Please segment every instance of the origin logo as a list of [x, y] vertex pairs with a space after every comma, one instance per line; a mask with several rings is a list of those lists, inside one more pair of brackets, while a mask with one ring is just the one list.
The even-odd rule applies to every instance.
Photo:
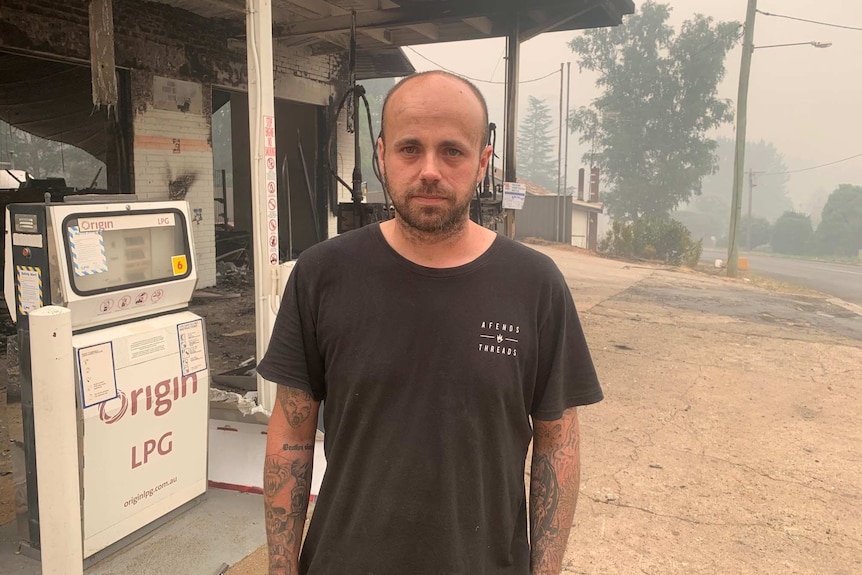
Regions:
[[[118, 397], [114, 399], [101, 404], [99, 410], [99, 417], [105, 424], [113, 424], [123, 418], [130, 409], [130, 416], [135, 416], [140, 411], [151, 411], [156, 416], [163, 416], [171, 410], [174, 401], [184, 398], [190, 394], [196, 394], [198, 390], [198, 382], [196, 373], [191, 375], [164, 380], [154, 385], [149, 385], [131, 391], [130, 397], [120, 390]], [[109, 410], [108, 405], [117, 410]]]

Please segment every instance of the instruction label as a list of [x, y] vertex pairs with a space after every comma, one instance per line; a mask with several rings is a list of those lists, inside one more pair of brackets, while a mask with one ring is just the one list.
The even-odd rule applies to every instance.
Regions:
[[507, 209], [522, 210], [524, 205], [526, 196], [526, 186], [520, 183], [506, 182], [503, 185], [503, 193], [502, 208]]
[[76, 226], [68, 227], [69, 245], [74, 273], [79, 277], [107, 272], [108, 268], [103, 237], [101, 231], [83, 232]]
[[158, 333], [154, 335], [148, 335], [142, 338], [129, 338], [129, 358], [134, 360], [162, 353], [166, 348], [166, 337], [162, 334]]
[[207, 369], [207, 360], [205, 336], [203, 326], [203, 319], [192, 321], [176, 325], [177, 327], [180, 351], [180, 356], [182, 368], [182, 375], [187, 376]]
[[78, 361], [81, 386], [82, 404], [86, 408], [118, 397], [112, 342], [107, 342], [83, 348], [78, 350]]
[[21, 315], [25, 315], [42, 307], [43, 305], [43, 288], [40, 268], [28, 266], [16, 266], [17, 285], [18, 297], [18, 310]]

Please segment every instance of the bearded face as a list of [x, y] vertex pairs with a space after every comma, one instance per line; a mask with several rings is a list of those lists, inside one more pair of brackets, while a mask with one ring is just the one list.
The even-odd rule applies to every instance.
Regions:
[[467, 182], [459, 189], [453, 189], [438, 182], [424, 183], [420, 182], [405, 189], [399, 189], [390, 185], [388, 179], [384, 178], [384, 182], [392, 198], [393, 205], [403, 224], [417, 231], [431, 235], [448, 236], [460, 229], [466, 222], [471, 201], [476, 187], [472, 180]]

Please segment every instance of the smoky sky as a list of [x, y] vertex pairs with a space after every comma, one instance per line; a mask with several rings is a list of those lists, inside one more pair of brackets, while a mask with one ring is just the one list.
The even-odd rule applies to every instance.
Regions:
[[[862, 153], [862, 35], [862, 31], [846, 30], [758, 14], [755, 26], [755, 46], [815, 41], [833, 43], [828, 49], [801, 46], [757, 49], [754, 53], [750, 82], [747, 140], [765, 140], [773, 143], [784, 157], [785, 165], [791, 170], [806, 168]], [[586, 105], [598, 94], [592, 74], [579, 71], [576, 61], [567, 44], [578, 32], [544, 34], [525, 43], [521, 53], [519, 112], [524, 112], [529, 95], [546, 100], [557, 122], [560, 115], [560, 74], [555, 72], [562, 63], [571, 62], [570, 108]], [[405, 51], [419, 71], [440, 66], [474, 78], [498, 83], [476, 82], [488, 100], [491, 119], [502, 129], [503, 124], [505, 64], [503, 38], [480, 41], [417, 46]], [[826, 196], [840, 183], [862, 184], [862, 157], [827, 168], [793, 174], [785, 188], [798, 210]], [[760, 11], [862, 28], [862, 2], [839, 0], [758, 0]], [[677, 30], [684, 21], [699, 13], [721, 20], [744, 21], [747, 0], [670, 0], [671, 22]], [[738, 46], [728, 54], [726, 77], [719, 87], [719, 96], [736, 103], [741, 53]], [[586, 147], [578, 144], [576, 135], [569, 134], [568, 182], [572, 184]], [[734, 137], [734, 125], [728, 124], [719, 129], [715, 136]], [[540, 81], [524, 82], [547, 74], [553, 74]]]

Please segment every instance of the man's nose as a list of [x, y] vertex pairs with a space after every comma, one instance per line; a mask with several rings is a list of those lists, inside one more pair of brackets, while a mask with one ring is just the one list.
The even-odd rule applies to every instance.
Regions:
[[420, 176], [420, 180], [425, 183], [438, 182], [441, 178], [439, 162], [440, 160], [434, 152], [423, 155]]

